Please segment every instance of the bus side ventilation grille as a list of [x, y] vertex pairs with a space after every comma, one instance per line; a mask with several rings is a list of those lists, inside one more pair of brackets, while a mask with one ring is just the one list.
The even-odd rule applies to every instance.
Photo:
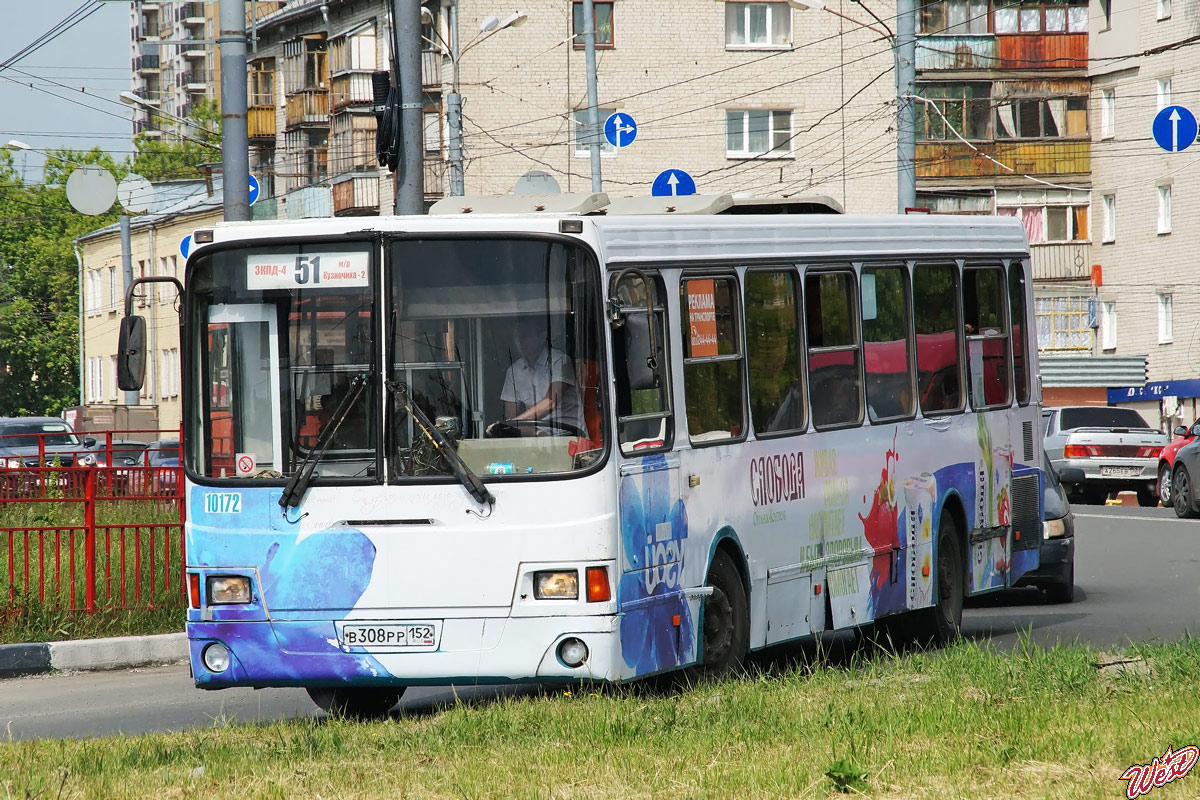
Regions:
[[1036, 472], [1031, 474], [1013, 477], [1011, 482], [1012, 492], [1012, 520], [1039, 520], [1039, 476]]
[[1027, 421], [1022, 424], [1023, 454], [1024, 456], [1023, 461], [1027, 463], [1033, 462], [1034, 456], [1033, 422]]

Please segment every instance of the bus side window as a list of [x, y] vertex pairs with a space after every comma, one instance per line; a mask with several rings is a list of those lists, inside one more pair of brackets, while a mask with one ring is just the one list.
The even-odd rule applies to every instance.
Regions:
[[848, 270], [806, 274], [804, 287], [808, 352], [808, 374], [809, 396], [813, 425], [819, 429], [859, 424], [863, 415], [861, 355], [858, 340], [854, 274]]
[[1011, 354], [1005, 310], [1006, 283], [1003, 270], [999, 266], [969, 267], [963, 271], [963, 301], [964, 329], [967, 341], [967, 360], [971, 406], [976, 409], [1011, 405]]
[[1009, 263], [1008, 287], [1009, 287], [1012, 348], [1016, 400], [1021, 405], [1027, 405], [1030, 399], [1030, 384], [1028, 372], [1028, 360], [1026, 356], [1027, 336], [1025, 293], [1025, 281], [1023, 263], [1017, 259]]
[[913, 289], [918, 377], [918, 393], [922, 414], [946, 413], [962, 410], [962, 400], [958, 338], [960, 334], [959, 313], [958, 268], [955, 263], [943, 264], [919, 264], [914, 268]]
[[914, 392], [912, 382], [912, 348], [910, 338], [911, 317], [907, 270], [901, 266], [863, 268], [861, 281], [865, 383], [868, 419], [873, 423], [912, 417], [915, 413]]
[[[613, 303], [617, 309], [619, 322], [611, 327], [619, 443], [623, 454], [630, 455], [667, 450], [673, 445], [673, 430], [665, 330], [664, 290], [660, 276], [648, 275], [649, 281], [644, 281], [641, 275], [632, 273], [624, 276], [612, 291]], [[653, 311], [652, 319], [647, 318], [646, 309], [648, 302]], [[655, 369], [646, 364], [651, 356], [655, 360]]]
[[801, 354], [799, 323], [798, 282], [793, 272], [780, 270], [761, 271], [748, 271], [745, 280], [745, 316], [751, 416], [756, 434], [760, 437], [785, 434], [803, 430], [806, 423], [806, 413], [800, 368]]
[[736, 279], [724, 278], [687, 278], [680, 282], [681, 332], [684, 354], [684, 384], [689, 438], [693, 445], [742, 438], [745, 427], [743, 402], [742, 357], [736, 311], [739, 306]]

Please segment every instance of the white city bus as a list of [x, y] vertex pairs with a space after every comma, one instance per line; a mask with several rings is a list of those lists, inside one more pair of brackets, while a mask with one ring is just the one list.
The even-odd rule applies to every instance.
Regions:
[[[957, 633], [964, 596], [1004, 588], [1036, 566], [1041, 535], [1039, 410], [1028, 248], [1019, 221], [998, 217], [582, 214], [541, 212], [233, 223], [195, 232], [182, 308], [189, 640], [194, 681], [200, 688], [301, 686], [324, 708], [366, 715], [386, 712], [408, 685], [580, 680], [621, 681], [683, 668], [714, 675], [736, 667], [750, 650], [903, 615], [936, 640]], [[125, 320], [124, 383], [139, 383], [138, 318]], [[516, 330], [539, 346], [527, 354]], [[523, 401], [513, 387], [531, 380]]]

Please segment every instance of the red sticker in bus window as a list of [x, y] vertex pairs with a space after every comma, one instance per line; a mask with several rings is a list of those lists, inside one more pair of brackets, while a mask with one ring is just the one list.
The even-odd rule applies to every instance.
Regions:
[[718, 355], [717, 332], [715, 313], [715, 294], [714, 279], [687, 280], [688, 316], [690, 327], [690, 349], [689, 354], [691, 358], [714, 356]]

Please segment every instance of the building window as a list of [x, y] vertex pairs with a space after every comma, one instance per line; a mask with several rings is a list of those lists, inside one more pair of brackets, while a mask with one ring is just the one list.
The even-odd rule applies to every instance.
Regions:
[[166, 398], [177, 397], [179, 393], [179, 351], [175, 348], [161, 350], [160, 373], [160, 398]]
[[1157, 229], [1157, 234], [1169, 234], [1171, 231], [1171, 186], [1158, 186], [1158, 206]]
[[1106, 139], [1113, 138], [1115, 134], [1115, 89], [1109, 88], [1101, 89], [1101, 138]]
[[376, 145], [377, 120], [374, 114], [365, 114], [345, 112], [333, 115], [329, 152], [332, 174], [337, 175], [353, 171], [360, 171], [377, 166]]
[[371, 22], [353, 32], [333, 38], [330, 42], [329, 51], [330, 70], [334, 74], [353, 70], [366, 71], [375, 69], [377, 65], [375, 23]]
[[1172, 80], [1169, 78], [1160, 78], [1156, 80], [1156, 93], [1157, 109], [1160, 111], [1171, 104], [1172, 84]]
[[789, 47], [792, 41], [791, 8], [784, 2], [760, 2], [756, 3], [726, 2], [725, 7], [726, 48], [770, 48]]
[[253, 62], [248, 65], [248, 106], [253, 107], [269, 107], [274, 108], [276, 104], [274, 83], [275, 73], [275, 62], [273, 58]]
[[1067, 3], [1033, 3], [1020, 0], [998, 0], [994, 13], [994, 32], [998, 34], [1024, 34], [1037, 33], [1060, 34], [1086, 34], [1088, 30], [1088, 3], [1084, 0], [1071, 0]]
[[1087, 121], [1087, 99], [1079, 97], [1042, 98], [1014, 98], [997, 101], [995, 108], [995, 134], [997, 139], [1019, 138], [1024, 139], [1049, 138], [1086, 138], [1088, 134]]
[[119, 285], [117, 279], [117, 268], [111, 265], [108, 269], [108, 284], [109, 292], [108, 311], [116, 311], [118, 308], [119, 294]]
[[921, 7], [920, 31], [927, 34], [985, 34], [989, 32], [988, 0], [932, 0]]
[[1101, 302], [1101, 309], [1100, 327], [1101, 331], [1101, 348], [1107, 350], [1111, 350], [1116, 348], [1117, 335], [1117, 319], [1116, 315], [1115, 302]]
[[328, 89], [329, 82], [328, 43], [322, 35], [311, 35], [284, 43], [285, 65], [285, 91], [289, 94], [307, 90], [317, 90]]
[[155, 369], [155, 360], [152, 356], [152, 351], [145, 360], [145, 369], [142, 386], [139, 395], [141, 399], [153, 399], [153, 393]]
[[931, 83], [918, 85], [917, 93], [931, 102], [921, 102], [919, 116], [916, 122], [918, 139], [931, 140], [956, 140], [960, 137], [967, 139], [991, 139], [989, 122], [991, 113], [991, 83]]
[[1104, 229], [1102, 243], [1110, 243], [1115, 241], [1116, 227], [1116, 199], [1115, 195], [1110, 194], [1103, 196], [1104, 219]]
[[118, 357], [114, 355], [110, 357], [110, 372], [111, 380], [109, 398], [110, 402], [115, 402], [119, 399], [117, 378], [118, 374]]
[[441, 151], [441, 126], [440, 117], [437, 111], [431, 112], [423, 112], [423, 136], [424, 152], [427, 154], [439, 154]]
[[787, 110], [727, 111], [727, 157], [734, 158], [770, 155], [778, 157], [790, 155], [792, 138], [791, 118], [792, 112]]
[[[605, 49], [610, 49], [614, 47], [613, 3], [609, 0], [594, 0], [593, 4], [595, 41], [595, 47]], [[585, 33], [583, 3], [576, 0], [573, 4], [573, 23], [572, 32], [574, 36], [573, 45], [575, 49], [581, 49], [585, 47], [584, 34]]]
[[[573, 112], [572, 118], [573, 122], [574, 142], [573, 152], [576, 157], [586, 158], [590, 156], [590, 140], [588, 136], [588, 109], [580, 109]], [[600, 151], [602, 156], [613, 156], [618, 148], [608, 142], [603, 133], [603, 126], [607, 118], [615, 113], [616, 109], [610, 108], [597, 108], [598, 127], [595, 135], [600, 140]]]
[[1157, 294], [1158, 325], [1158, 344], [1167, 344], [1173, 342], [1173, 294]]
[[1091, 351], [1093, 339], [1089, 310], [1090, 298], [1081, 296], [1064, 296], [1060, 297], [1043, 297], [1035, 298], [1035, 314], [1037, 329], [1038, 349], [1049, 351], [1061, 350], [1074, 351]]
[[1169, 18], [1171, 15], [1171, 0], [1157, 0], [1157, 9], [1156, 19], [1161, 20]]
[[1079, 205], [1026, 205], [1018, 207], [997, 207], [997, 216], [1015, 216], [1022, 220], [1030, 244], [1078, 241], [1088, 241], [1088, 206], [1084, 203]]

